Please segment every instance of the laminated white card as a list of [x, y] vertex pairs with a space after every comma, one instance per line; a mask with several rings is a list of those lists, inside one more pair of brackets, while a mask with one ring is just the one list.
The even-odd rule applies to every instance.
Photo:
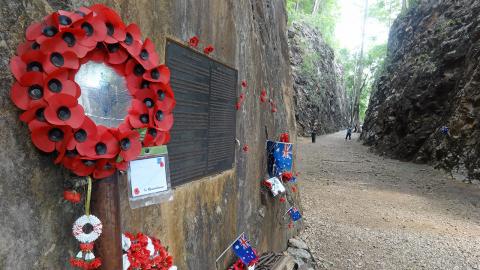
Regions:
[[158, 192], [166, 191], [168, 189], [167, 182], [166, 163], [164, 155], [159, 157], [155, 157], [143, 159], [135, 160], [130, 162], [130, 180], [131, 185], [132, 197], [137, 197]]

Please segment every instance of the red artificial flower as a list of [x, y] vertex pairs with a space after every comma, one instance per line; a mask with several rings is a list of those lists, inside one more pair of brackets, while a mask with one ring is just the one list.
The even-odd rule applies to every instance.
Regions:
[[104, 158], [97, 161], [93, 173], [93, 178], [97, 179], [101, 179], [105, 178], [114, 174], [116, 170], [115, 161], [114, 159], [108, 159]]
[[27, 40], [26, 42], [19, 44], [16, 51], [17, 55], [22, 55], [28, 52], [29, 51], [36, 50], [40, 50], [40, 44], [39, 44], [35, 41], [29, 41]]
[[130, 55], [137, 55], [139, 54], [142, 47], [141, 38], [141, 32], [139, 28], [136, 24], [131, 24], [126, 27], [125, 32], [126, 32], [126, 36], [124, 41], [119, 43], [129, 52]]
[[239, 110], [241, 107], [241, 103], [240, 102], [236, 102], [235, 107], [236, 110]]
[[72, 12], [62, 10], [56, 11], [58, 12], [53, 13], [52, 18], [55, 25], [60, 31], [61, 32], [67, 29], [73, 25], [73, 23], [78, 22], [76, 21], [82, 20], [86, 13], [90, 13], [92, 12], [88, 8], [82, 7], [79, 10]]
[[43, 101], [39, 103], [31, 107], [31, 108], [24, 112], [20, 115], [20, 119], [21, 121], [26, 123], [29, 125], [29, 129], [32, 130], [45, 124], [46, 124], [46, 120], [44, 115], [44, 111], [47, 105], [47, 103]]
[[44, 102], [43, 73], [39, 72], [26, 72], [20, 79], [20, 80], [13, 85], [10, 93], [10, 97], [16, 106], [21, 109], [26, 110], [39, 104]]
[[120, 16], [113, 10], [101, 4], [96, 4], [92, 6], [91, 5], [90, 9], [104, 17], [103, 18], [104, 22], [107, 29], [107, 35], [105, 36], [104, 43], [111, 44], [125, 41], [126, 37], [126, 31], [125, 33], [126, 28]]
[[136, 99], [132, 99], [132, 104], [128, 112], [129, 113], [127, 117], [130, 124], [133, 128], [142, 128], [150, 126], [153, 122], [152, 118], [147, 107], [143, 102]]
[[248, 144], [247, 146], [246, 144], [243, 148], [244, 153], [245, 152], [248, 152], [249, 148]]
[[48, 74], [53, 72], [61, 68], [72, 69], [79, 69], [79, 60], [74, 52], [68, 51], [61, 53], [56, 51], [52, 51], [47, 54], [42, 64], [43, 70]]
[[119, 150], [118, 140], [115, 137], [109, 130], [109, 129], [104, 126], [97, 126], [98, 138], [96, 141], [89, 141], [84, 144], [77, 144], [76, 147], [79, 153], [89, 158], [100, 159], [104, 158], [109, 159], [114, 157], [118, 154]]
[[75, 150], [71, 151], [67, 150], [65, 155], [61, 161], [62, 165], [66, 168], [70, 170], [74, 173], [79, 176], [87, 176], [92, 174], [96, 167], [96, 161], [94, 160], [82, 159], [81, 160]]
[[146, 133], [144, 139], [142, 143], [144, 147], [156, 146], [163, 145], [167, 144], [170, 140], [170, 133], [167, 131], [161, 131], [153, 128], [149, 128]]
[[199, 42], [199, 38], [196, 36], [194, 36], [190, 38], [189, 41], [189, 46], [196, 48], [198, 47]]
[[292, 186], [291, 188], [292, 192], [296, 192], [297, 190], [296, 186]]
[[65, 94], [77, 98], [80, 96], [81, 91], [79, 85], [74, 81], [69, 79], [69, 75], [68, 70], [60, 69], [51, 73], [45, 78], [43, 87], [44, 91], [44, 95], [45, 99], [49, 99], [52, 96], [59, 94]]
[[289, 134], [287, 133], [284, 133], [280, 134], [280, 142], [288, 143], [290, 142], [289, 139]]
[[67, 126], [52, 126], [46, 122], [41, 125], [37, 126], [31, 130], [32, 141], [34, 145], [42, 151], [49, 153], [55, 150], [60, 151], [64, 148], [66, 144], [66, 140], [71, 137], [71, 128]]
[[52, 15], [47, 15], [49, 16], [44, 17], [42, 21], [34, 23], [29, 26], [26, 31], [26, 36], [27, 40], [31, 41], [35, 41], [39, 44], [43, 44], [42, 43], [50, 38], [55, 37], [59, 32], [59, 31], [58, 27], [57, 27]]
[[113, 43], [111, 44], [106, 44], [107, 51], [108, 55], [107, 60], [108, 58], [108, 63], [115, 65], [123, 63], [128, 59], [129, 55], [127, 51], [122, 47], [121, 47], [119, 43]]
[[281, 176], [283, 181], [286, 182], [290, 181], [291, 180], [293, 176], [291, 172], [283, 172]]
[[83, 123], [85, 116], [84, 110], [82, 106], [78, 104], [78, 100], [74, 97], [69, 95], [63, 94], [58, 94], [50, 97], [46, 100], [48, 104], [44, 112], [46, 120], [50, 123], [56, 125], [61, 126], [66, 125], [71, 127], [76, 128], [80, 127]]
[[10, 68], [15, 78], [20, 81], [23, 75], [28, 72], [42, 72], [44, 71], [43, 67], [43, 63], [45, 59], [45, 55], [39, 50], [32, 50], [25, 53], [19, 57], [17, 56], [12, 57], [10, 63]]
[[69, 28], [63, 30], [60, 34], [44, 42], [41, 46], [41, 50], [46, 53], [54, 51], [62, 54], [69, 51], [74, 53], [79, 58], [83, 58], [90, 51], [95, 47], [93, 46], [86, 46], [81, 44], [80, 41], [85, 38], [86, 33], [82, 29], [74, 28]]
[[65, 190], [63, 194], [65, 200], [69, 201], [76, 204], [77, 202], [78, 204], [81, 200], [81, 194], [73, 190]]
[[286, 201], [286, 198], [284, 197], [282, 197], [278, 200], [283, 203]]
[[84, 150], [91, 146], [90, 144], [98, 140], [98, 136], [97, 127], [95, 123], [89, 117], [85, 116], [84, 120], [81, 126], [77, 128], [73, 131], [73, 138], [68, 142], [67, 147], [68, 150], [73, 150], [79, 146], [80, 152], [81, 155], [86, 156], [89, 151], [83, 152]]
[[155, 104], [155, 108], [153, 117], [154, 119], [155, 126], [156, 126], [158, 130], [164, 131], [168, 131], [172, 128], [173, 124], [173, 114], [170, 109], [165, 107], [165, 103], [162, 102], [157, 100]]
[[145, 68], [139, 63], [134, 59], [129, 59], [131, 60], [128, 60], [125, 66], [125, 74], [128, 88], [130, 93], [133, 95], [140, 89], [142, 81], [143, 81], [143, 75], [145, 72]]
[[289, 229], [293, 228], [293, 221], [290, 221], [289, 225], [288, 223], [288, 227]]
[[265, 89], [262, 89], [260, 99], [262, 103], [266, 102], [267, 98], [267, 93]]
[[139, 54], [133, 56], [146, 70], [150, 70], [159, 65], [159, 57], [156, 51], [155, 52], [155, 47], [152, 41], [148, 38], [147, 38], [143, 44]]
[[79, 43], [84, 46], [89, 47], [96, 46], [98, 42], [102, 42], [106, 39], [107, 33], [107, 28], [105, 23], [101, 16], [92, 12], [85, 15], [83, 20], [77, 21], [79, 22], [74, 23], [73, 28], [76, 29], [80, 29], [84, 31], [85, 35], [83, 39], [79, 40]]
[[117, 138], [119, 142], [120, 150], [119, 156], [125, 161], [129, 161], [133, 160], [138, 157], [138, 156], [141, 152], [142, 146], [140, 141], [139, 140], [139, 134], [137, 131], [133, 130], [128, 130], [126, 131], [118, 131], [116, 135]]
[[144, 73], [143, 78], [146, 80], [154, 82], [158, 82], [162, 83], [166, 85], [169, 84], [170, 80], [170, 71], [168, 67], [164, 65], [161, 65], [149, 71]]
[[241, 85], [244, 89], [245, 88], [247, 87], [247, 82], [244, 80], [242, 80]]
[[209, 54], [213, 52], [214, 51], [214, 47], [212, 45], [208, 45], [208, 46], [204, 48], [204, 53], [208, 55]]

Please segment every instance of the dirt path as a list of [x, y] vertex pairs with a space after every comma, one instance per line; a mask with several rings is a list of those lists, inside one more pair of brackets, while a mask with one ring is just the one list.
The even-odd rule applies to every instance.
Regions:
[[402, 162], [381, 157], [369, 152], [367, 148], [357, 141], [357, 136], [346, 142], [343, 132], [317, 138], [317, 143], [313, 144], [308, 139], [299, 139], [298, 151], [301, 191], [305, 225], [305, 229], [301, 236], [309, 245], [321, 269], [441, 269], [449, 270], [480, 269], [480, 187], [454, 181], [446, 174], [428, 166]]

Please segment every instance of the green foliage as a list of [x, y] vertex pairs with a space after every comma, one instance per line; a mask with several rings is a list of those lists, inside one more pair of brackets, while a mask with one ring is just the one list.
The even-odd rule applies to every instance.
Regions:
[[314, 6], [315, 0], [287, 0], [287, 9], [289, 21], [289, 24], [296, 21], [299, 22], [303, 22], [319, 30], [322, 34], [327, 44], [333, 47], [336, 45], [334, 33], [335, 33], [335, 27], [339, 13], [339, 8], [337, 0], [321, 0], [319, 8], [317, 13], [312, 14]]

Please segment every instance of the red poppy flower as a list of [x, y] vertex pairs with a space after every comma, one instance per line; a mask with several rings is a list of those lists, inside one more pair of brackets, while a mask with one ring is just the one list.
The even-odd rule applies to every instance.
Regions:
[[268, 188], [268, 189], [272, 189], [272, 184], [269, 182], [265, 180], [263, 180], [262, 183], [262, 185]]
[[79, 40], [79, 44], [89, 47], [96, 46], [98, 42], [104, 41], [107, 35], [107, 28], [104, 21], [101, 16], [96, 15], [92, 12], [89, 14], [85, 15], [84, 19], [74, 23], [73, 28], [83, 30], [85, 33], [84, 39]]
[[102, 179], [107, 177], [110, 176], [115, 173], [116, 169], [115, 164], [115, 160], [113, 159], [101, 159], [96, 162], [95, 170], [93, 172], [93, 178], [98, 179]]
[[78, 21], [82, 20], [84, 17], [92, 12], [91, 10], [85, 7], [80, 7], [79, 9], [73, 12], [66, 11], [62, 10], [56, 11], [58, 12], [53, 13], [52, 18], [55, 25], [60, 31], [61, 32], [66, 29], [67, 29], [72, 26], [72, 25]]
[[105, 25], [107, 29], [107, 34], [104, 40], [105, 43], [110, 44], [121, 42], [125, 41], [126, 35], [126, 31], [125, 33], [126, 28], [120, 16], [113, 10], [101, 4], [95, 4], [89, 8], [100, 15], [98, 16], [102, 15]]
[[243, 148], [244, 153], [245, 152], [248, 152], [249, 148], [248, 144], [247, 146], [246, 144]]
[[43, 69], [47, 74], [51, 73], [61, 68], [72, 69], [78, 69], [79, 67], [79, 61], [77, 57], [73, 52], [69, 51], [62, 53], [54, 51], [55, 52], [49, 52], [42, 63]]
[[57, 27], [52, 15], [47, 15], [49, 16], [44, 17], [42, 21], [40, 22], [34, 23], [29, 26], [26, 31], [26, 36], [27, 40], [31, 41], [35, 41], [39, 44], [41, 44], [45, 41], [55, 36], [59, 33], [59, 31], [58, 27]]
[[128, 59], [129, 55], [127, 51], [119, 45], [121, 44], [119, 43], [115, 43], [111, 44], [106, 44], [108, 56], [108, 63], [113, 64], [120, 64], [124, 62]]
[[130, 161], [134, 159], [141, 153], [142, 145], [140, 141], [139, 140], [139, 134], [137, 131], [133, 130], [129, 130], [127, 131], [122, 131], [124, 132], [119, 131], [116, 135], [117, 138], [119, 142], [120, 150], [119, 156], [125, 161]]
[[136, 60], [147, 70], [153, 69], [155, 67], [159, 65], [159, 57], [155, 50], [155, 47], [152, 41], [148, 38], [147, 38], [143, 44], [142, 49], [141, 49], [139, 54], [135, 55], [133, 55]]
[[292, 186], [291, 188], [292, 192], [296, 192], [297, 190], [296, 186]]
[[29, 109], [21, 114], [20, 119], [22, 122], [29, 123], [33, 121], [37, 121], [40, 123], [46, 123], [46, 120], [44, 116], [44, 111], [47, 104], [45, 101], [40, 101], [42, 102], [37, 103], [34, 105]]
[[77, 144], [76, 148], [80, 154], [84, 155], [90, 158], [100, 159], [105, 158], [109, 159], [114, 157], [118, 154], [119, 150], [118, 141], [112, 133], [106, 127], [99, 125], [97, 128], [98, 136], [96, 141], [88, 141], [83, 144]]
[[27, 52], [20, 57], [16, 56], [12, 57], [10, 63], [10, 68], [15, 78], [20, 81], [22, 76], [27, 72], [43, 72], [43, 68], [42, 63], [44, 62], [45, 56], [41, 51], [37, 50], [33, 50]]
[[52, 124], [61, 126], [63, 125], [67, 125], [73, 128], [77, 128], [81, 126], [84, 120], [85, 116], [84, 110], [82, 106], [78, 104], [78, 100], [74, 97], [69, 95], [63, 94], [58, 94], [50, 97], [46, 100], [49, 105], [45, 110], [45, 117], [48, 122]]
[[129, 90], [132, 95], [135, 95], [136, 91], [141, 88], [141, 83], [143, 80], [143, 75], [145, 71], [144, 67], [134, 59], [129, 59], [131, 60], [128, 60], [125, 66], [125, 72], [127, 84], [127, 86]]
[[79, 85], [74, 81], [68, 79], [69, 75], [68, 70], [62, 69], [57, 70], [51, 73], [45, 78], [44, 83], [44, 94], [45, 100], [55, 95], [60, 94], [65, 94], [77, 98], [80, 96], [81, 91]]
[[85, 38], [86, 33], [82, 29], [74, 28], [68, 28], [63, 30], [60, 34], [44, 42], [41, 46], [41, 50], [47, 54], [52, 51], [62, 54], [69, 51], [74, 53], [79, 58], [83, 58], [90, 51], [95, 47], [93, 46], [86, 46], [81, 44], [80, 41]]
[[247, 82], [244, 80], [242, 80], [241, 85], [244, 89], [245, 88], [247, 87]]
[[39, 125], [31, 131], [32, 133], [32, 141], [35, 146], [41, 150], [45, 152], [53, 152], [54, 150], [61, 151], [66, 143], [66, 139], [69, 138], [69, 132], [71, 135], [71, 128], [67, 126], [52, 126], [46, 122], [41, 125]]
[[143, 78], [146, 80], [154, 82], [158, 82], [162, 83], [166, 85], [169, 84], [170, 80], [170, 71], [168, 67], [164, 65], [161, 65], [149, 71], [144, 73]]
[[81, 194], [73, 190], [64, 190], [64, 191], [63, 195], [65, 200], [69, 201], [76, 204], [77, 202], [78, 204], [81, 200]]
[[196, 36], [194, 36], [190, 38], [189, 41], [189, 46], [196, 48], [198, 47], [199, 42], [199, 38]]
[[289, 140], [289, 134], [287, 133], [281, 133], [280, 136], [280, 142], [284, 142], [287, 143], [291, 142]]
[[22, 55], [29, 51], [36, 50], [40, 50], [40, 44], [34, 41], [26, 41], [18, 46], [16, 51], [17, 53], [17, 55]]
[[290, 221], [289, 225], [288, 223], [288, 227], [289, 229], [293, 228], [293, 221]]
[[96, 48], [88, 53], [84, 58], [80, 59], [80, 63], [81, 65], [86, 63], [90, 61], [93, 61], [97, 63], [104, 63], [106, 58], [106, 54], [104, 50], [102, 49]]
[[164, 106], [165, 104], [160, 101], [156, 101], [155, 106], [154, 114], [153, 117], [155, 125], [158, 129], [162, 131], [166, 131], [170, 130], [173, 125], [173, 113], [170, 111], [166, 110]]
[[262, 89], [260, 97], [260, 99], [262, 103], [266, 102], [267, 98], [267, 93], [265, 89]]
[[241, 103], [240, 102], [236, 102], [235, 107], [236, 110], [239, 110], [241, 106]]
[[142, 48], [141, 37], [141, 32], [139, 28], [136, 24], [131, 24], [127, 26], [125, 30], [126, 34], [125, 40], [119, 43], [129, 52], [130, 55], [138, 55], [140, 52]]
[[144, 147], [156, 146], [163, 145], [167, 144], [170, 140], [170, 133], [167, 131], [161, 131], [154, 128], [149, 128], [146, 133], [144, 139], [142, 143]]
[[278, 200], [283, 203], [286, 201], [286, 198], [284, 197], [282, 197]]
[[20, 80], [13, 85], [10, 93], [10, 97], [16, 106], [21, 109], [26, 110], [38, 104], [43, 102], [44, 97], [43, 78], [43, 73], [39, 72], [26, 72], [20, 79]]
[[285, 182], [287, 182], [291, 180], [293, 176], [291, 172], [283, 172], [281, 176], [282, 180]]
[[204, 53], [208, 55], [209, 54], [213, 52], [214, 51], [214, 47], [212, 45], [208, 45], [208, 46], [204, 48]]
[[152, 118], [147, 107], [143, 102], [136, 99], [132, 99], [132, 104], [129, 110], [129, 114], [127, 117], [130, 124], [133, 128], [142, 128], [150, 126], [152, 122]]
[[[73, 131], [73, 138], [68, 142], [67, 147], [68, 150], [73, 150], [78, 146], [81, 146], [77, 148], [80, 149], [82, 155], [87, 155], [88, 152], [82, 152], [86, 148], [91, 147], [90, 143], [98, 141], [98, 133], [96, 124], [89, 117], [85, 116], [85, 118], [81, 126]], [[79, 145], [84, 145], [82, 146]]]

